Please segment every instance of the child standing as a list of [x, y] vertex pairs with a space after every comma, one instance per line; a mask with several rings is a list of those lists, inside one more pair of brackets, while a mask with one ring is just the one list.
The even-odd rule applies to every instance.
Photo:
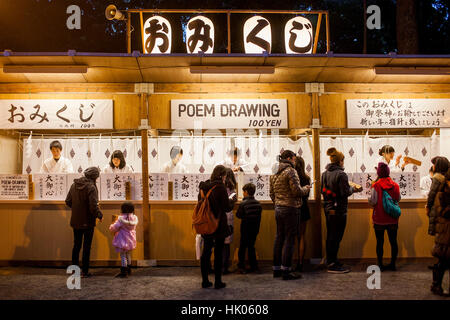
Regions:
[[256, 258], [255, 245], [256, 239], [259, 232], [262, 208], [258, 200], [254, 198], [256, 188], [254, 184], [249, 183], [243, 186], [243, 193], [244, 197], [236, 213], [237, 218], [242, 219], [241, 226], [241, 232], [240, 245], [238, 253], [239, 260], [238, 267], [238, 272], [242, 273], [246, 273], [245, 266], [245, 257], [246, 249], [248, 249], [248, 255], [250, 267], [249, 272], [257, 272], [259, 271]]
[[117, 220], [109, 228], [115, 235], [112, 243], [116, 250], [116, 251], [120, 253], [121, 261], [121, 266], [120, 273], [116, 275], [116, 277], [125, 278], [131, 274], [131, 251], [135, 249], [136, 245], [136, 227], [138, 223], [138, 219], [136, 215], [134, 215], [134, 205], [130, 202], [124, 202], [121, 207], [121, 213]]

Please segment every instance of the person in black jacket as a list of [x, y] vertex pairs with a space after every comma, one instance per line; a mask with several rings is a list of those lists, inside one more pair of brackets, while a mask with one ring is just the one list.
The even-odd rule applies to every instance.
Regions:
[[[225, 186], [226, 172], [226, 168], [221, 165], [217, 165], [214, 169], [209, 180], [200, 183], [199, 189], [203, 191], [205, 196], [211, 188], [215, 187], [208, 199], [212, 211], [214, 215], [219, 221], [217, 229], [212, 235], [202, 235], [204, 243], [201, 259], [202, 287], [207, 288], [212, 286], [212, 283], [208, 280], [209, 263], [211, 256], [212, 250], [214, 247], [214, 267], [215, 279], [214, 288], [219, 289], [223, 288], [227, 285], [221, 281], [222, 274], [223, 252], [225, 238], [230, 235], [230, 229], [228, 228], [226, 212], [232, 211], [234, 204], [238, 198], [235, 196], [231, 199], [228, 198], [228, 194]], [[201, 200], [201, 195], [199, 194], [197, 199]]]
[[95, 167], [89, 167], [84, 172], [84, 177], [75, 179], [67, 195], [65, 202], [72, 210], [70, 225], [73, 229], [74, 235], [74, 245], [72, 253], [72, 265], [79, 265], [79, 254], [83, 242], [82, 273], [82, 277], [90, 277], [89, 268], [90, 251], [97, 217], [101, 223], [103, 216], [98, 205], [98, 192], [96, 184], [96, 180], [99, 176], [99, 169]]
[[[256, 188], [254, 184], [249, 183], [243, 186], [244, 197], [236, 213], [236, 217], [242, 220], [240, 230], [240, 245], [238, 253], [239, 260], [238, 267], [238, 273], [255, 272], [259, 272], [256, 258], [255, 245], [256, 239], [259, 232], [262, 208], [258, 200], [254, 198]], [[247, 248], [248, 250], [248, 254], [250, 269], [246, 271], [245, 268], [245, 254]]]
[[326, 166], [326, 170], [322, 175], [321, 184], [321, 188], [324, 199], [324, 209], [326, 217], [327, 234], [326, 247], [326, 252], [328, 272], [333, 273], [346, 273], [350, 271], [349, 267], [344, 265], [338, 261], [337, 256], [340, 244], [345, 230], [347, 217], [348, 197], [355, 192], [361, 192], [362, 188], [357, 189], [349, 185], [348, 177], [344, 170], [344, 154], [333, 148], [329, 148], [326, 153], [330, 158], [331, 163]]

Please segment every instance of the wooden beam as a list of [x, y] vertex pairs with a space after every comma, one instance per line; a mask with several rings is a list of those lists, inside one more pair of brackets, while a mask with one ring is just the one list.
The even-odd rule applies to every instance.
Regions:
[[404, 83], [396, 83], [395, 85], [391, 83], [324, 83], [324, 91], [327, 93], [446, 93], [450, 92], [450, 84], [430, 84], [426, 83], [422, 84]]
[[[314, 187], [314, 193], [315, 205], [313, 211], [313, 218], [312, 220], [314, 233], [316, 234], [314, 255], [317, 257], [323, 257], [322, 238], [322, 209], [320, 187], [321, 176], [320, 159], [320, 138], [319, 129], [313, 127], [312, 131], [313, 141], [313, 160], [314, 176], [312, 180], [315, 180]], [[319, 119], [320, 110], [319, 109], [319, 93], [311, 93], [311, 100], [312, 118]]]
[[313, 49], [312, 53], [315, 54], [317, 50], [318, 39], [319, 37], [320, 29], [321, 25], [322, 15], [320, 12], [318, 15], [318, 20], [317, 22], [315, 34], [314, 41]]
[[154, 93], [264, 93], [287, 92], [294, 93], [305, 92], [305, 87], [304, 83], [154, 83]]
[[[148, 129], [141, 129], [142, 169], [142, 179], [143, 183], [142, 186], [143, 196], [142, 211], [143, 217], [143, 221], [144, 255], [144, 259], [149, 261], [150, 257], [150, 220], [151, 222], [149, 203], [149, 182], [148, 147]], [[147, 94], [141, 92], [140, 96], [141, 102], [141, 119], [147, 119], [147, 106], [148, 102], [147, 98]]]
[[75, 93], [134, 93], [134, 83], [2, 83], [0, 86], [0, 93]]

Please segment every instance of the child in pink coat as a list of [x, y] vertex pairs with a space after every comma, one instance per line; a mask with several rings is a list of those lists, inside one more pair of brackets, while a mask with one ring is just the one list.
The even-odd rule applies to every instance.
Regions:
[[130, 202], [124, 202], [121, 207], [121, 213], [115, 223], [111, 224], [109, 228], [115, 235], [112, 243], [116, 250], [116, 251], [120, 253], [121, 261], [121, 268], [120, 273], [115, 276], [117, 277], [124, 278], [131, 274], [131, 252], [136, 246], [136, 227], [138, 223], [138, 219], [136, 215], [134, 215], [134, 205]]

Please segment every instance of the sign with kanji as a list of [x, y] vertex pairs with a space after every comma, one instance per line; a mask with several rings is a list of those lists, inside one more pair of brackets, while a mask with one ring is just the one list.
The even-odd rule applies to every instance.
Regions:
[[133, 184], [134, 178], [134, 174], [130, 173], [131, 174], [125, 173], [119, 173], [115, 174], [114, 173], [110, 174], [100, 174], [100, 191], [101, 195], [100, 200], [126, 200], [126, 182], [130, 182], [130, 184]]
[[66, 174], [57, 174], [48, 173], [44, 174], [33, 174], [33, 180], [35, 187], [35, 200], [65, 200], [67, 193], [67, 178]]
[[255, 199], [260, 200], [271, 200], [270, 197], [270, 175], [258, 174], [245, 174], [243, 177], [243, 183], [242, 188], [245, 184], [250, 183], [254, 184], [256, 188], [255, 195]]
[[[66, 187], [67, 189], [67, 193], [69, 192], [71, 187], [74, 182], [74, 180], [85, 176], [84, 175], [83, 173], [67, 173], [66, 175], [67, 183]], [[99, 177], [96, 181], [96, 185], [100, 196], [100, 179]]]
[[100, 100], [96, 99], [94, 100], [0, 100], [0, 129], [113, 129], [113, 100]]
[[[168, 189], [169, 173], [149, 173], [149, 201], [164, 201], [168, 200]], [[134, 173], [135, 177], [134, 198], [136, 200], [142, 200], [143, 196], [142, 189], [142, 173]]]
[[362, 128], [366, 129], [385, 128], [439, 128], [450, 127], [450, 99], [368, 99], [362, 100], [354, 99], [346, 100], [347, 114], [347, 128]]
[[391, 173], [390, 176], [394, 182], [395, 182], [399, 185], [401, 198], [403, 199], [420, 198], [422, 197], [420, 190], [420, 174], [413, 172], [403, 172], [399, 173], [397, 172], [395, 173]]
[[205, 181], [209, 179], [210, 175], [208, 174], [171, 174], [170, 178], [173, 183], [173, 200], [178, 201], [197, 201], [199, 192], [199, 185], [201, 181]]
[[372, 182], [373, 182], [377, 179], [377, 175], [374, 171], [373, 173], [353, 173], [351, 176], [352, 180], [351, 181], [357, 184], [362, 186], [363, 190], [362, 192], [354, 193], [353, 195], [355, 200], [356, 199], [361, 199], [368, 200], [371, 194], [371, 188]]
[[29, 197], [28, 175], [16, 175], [0, 174], [0, 200], [27, 200]]

